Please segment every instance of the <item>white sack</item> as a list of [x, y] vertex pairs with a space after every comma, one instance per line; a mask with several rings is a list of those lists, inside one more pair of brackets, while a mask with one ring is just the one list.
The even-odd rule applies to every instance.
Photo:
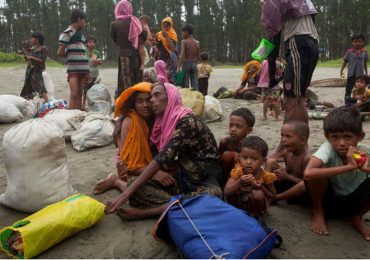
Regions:
[[86, 111], [89, 112], [97, 112], [103, 115], [107, 115], [111, 114], [112, 110], [112, 103], [110, 94], [106, 87], [102, 84], [96, 84], [93, 86], [87, 91], [86, 96]]
[[44, 118], [55, 123], [58, 126], [64, 131], [71, 131], [76, 130], [74, 126], [69, 122], [72, 121], [78, 121], [82, 122], [85, 118], [87, 114], [86, 112], [80, 110], [74, 109], [75, 110], [59, 109], [54, 109], [52, 110], [46, 114]]
[[4, 94], [6, 95], [0, 95], [0, 103], [1, 103], [5, 102], [10, 103], [17, 107], [24, 117], [31, 117], [35, 114], [33, 109], [30, 103], [25, 99], [19, 96], [14, 95], [10, 95]]
[[114, 129], [114, 125], [110, 116], [105, 116], [98, 113], [92, 113], [88, 114], [84, 121], [82, 122], [81, 127], [73, 136], [72, 134], [71, 140], [73, 148], [80, 152], [89, 149], [96, 147], [100, 147], [111, 144], [114, 141], [112, 136]]
[[222, 120], [223, 111], [219, 100], [212, 96], [206, 95], [205, 97], [205, 101], [203, 113], [202, 113], [201, 117], [204, 121], [208, 123]]
[[55, 95], [55, 90], [53, 82], [51, 76], [45, 71], [43, 71], [42, 74], [44, 82], [45, 87], [47, 91], [48, 100], [50, 101], [55, 100], [54, 93]]
[[0, 105], [0, 123], [13, 123], [19, 120], [23, 119], [23, 116], [17, 107], [10, 103], [5, 102], [1, 102]]
[[69, 181], [69, 174], [68, 170], [66, 149], [64, 141], [63, 131], [56, 124], [41, 118], [31, 119], [17, 125], [6, 132], [3, 139], [3, 159], [7, 173], [7, 187], [5, 193], [0, 196], [0, 204], [22, 211], [29, 212], [35, 212], [48, 205], [64, 199], [73, 193], [73, 189]]

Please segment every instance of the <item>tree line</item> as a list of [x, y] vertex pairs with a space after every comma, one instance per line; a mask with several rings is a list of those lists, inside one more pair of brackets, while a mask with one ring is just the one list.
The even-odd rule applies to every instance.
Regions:
[[[213, 61], [224, 63], [243, 63], [250, 59], [250, 54], [258, 44], [262, 37], [266, 37], [266, 33], [260, 25], [260, 0], [131, 0], [135, 16], [145, 14], [151, 18], [151, 25], [160, 30], [160, 21], [168, 15], [173, 18], [175, 28], [179, 35], [181, 25], [186, 22], [193, 24], [195, 28], [194, 37], [200, 41], [201, 50], [209, 52]], [[45, 44], [49, 51], [49, 56], [56, 59], [56, 54], [59, 34], [68, 27], [70, 10], [76, 8], [84, 10], [88, 18], [88, 25], [85, 31], [85, 35], [94, 35], [98, 42], [98, 49], [103, 52], [105, 58], [109, 61], [116, 61], [116, 49], [109, 32], [110, 24], [114, 19], [114, 0], [5, 0], [5, 4], [0, 7], [0, 51], [7, 52], [13, 52], [20, 48], [22, 40], [29, 38], [32, 31], [42, 31], [45, 36]], [[316, 18], [316, 24], [320, 38], [320, 47], [325, 48], [329, 58], [343, 57], [345, 50], [351, 46], [351, 34], [363, 33], [368, 41], [370, 36], [369, 16], [370, 12], [370, 0], [312, 0], [318, 11]]]

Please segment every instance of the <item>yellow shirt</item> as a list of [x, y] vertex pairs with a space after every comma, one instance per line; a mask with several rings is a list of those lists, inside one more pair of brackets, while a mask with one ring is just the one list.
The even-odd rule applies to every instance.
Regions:
[[[264, 184], [268, 185], [273, 183], [277, 178], [275, 174], [270, 172], [264, 171], [263, 171], [259, 178], [257, 180], [262, 182], [262, 184]], [[239, 180], [244, 174], [243, 167], [239, 164], [237, 164], [232, 170], [230, 173], [230, 178], [234, 179], [235, 180]]]
[[198, 78], [209, 78], [212, 71], [212, 67], [209, 64], [205, 63], [201, 63], [197, 65], [198, 74]]

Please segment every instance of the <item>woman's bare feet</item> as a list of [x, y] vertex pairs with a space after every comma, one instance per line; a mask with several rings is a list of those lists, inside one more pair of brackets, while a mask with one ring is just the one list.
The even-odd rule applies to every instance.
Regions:
[[115, 187], [115, 183], [118, 179], [118, 177], [116, 174], [110, 173], [105, 179], [98, 182], [94, 189], [94, 194], [100, 194], [106, 191]]
[[117, 214], [122, 220], [127, 221], [138, 220], [146, 218], [145, 210], [141, 209], [133, 208], [121, 208], [117, 210]]
[[329, 234], [325, 223], [325, 219], [324, 214], [314, 212], [311, 221], [311, 225], [310, 230], [316, 234], [328, 236]]
[[350, 220], [351, 223], [359, 233], [360, 233], [364, 240], [369, 241], [370, 241], [370, 228], [367, 224], [363, 222], [361, 218], [357, 217], [351, 217]]
[[166, 204], [164, 204], [164, 205], [152, 208], [145, 209], [131, 208], [121, 208], [117, 210], [117, 215], [123, 220], [128, 221], [144, 219], [153, 218], [157, 218], [159, 217], [166, 206]]

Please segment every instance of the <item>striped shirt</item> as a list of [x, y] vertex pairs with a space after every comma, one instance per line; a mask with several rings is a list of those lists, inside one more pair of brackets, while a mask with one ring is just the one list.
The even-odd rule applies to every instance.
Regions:
[[66, 59], [67, 69], [67, 73], [78, 73], [85, 74], [89, 73], [89, 60], [87, 54], [86, 48], [84, 44], [86, 39], [80, 30], [76, 30], [70, 26], [64, 31], [60, 34], [59, 41], [59, 45], [66, 45], [66, 52], [67, 56]]

